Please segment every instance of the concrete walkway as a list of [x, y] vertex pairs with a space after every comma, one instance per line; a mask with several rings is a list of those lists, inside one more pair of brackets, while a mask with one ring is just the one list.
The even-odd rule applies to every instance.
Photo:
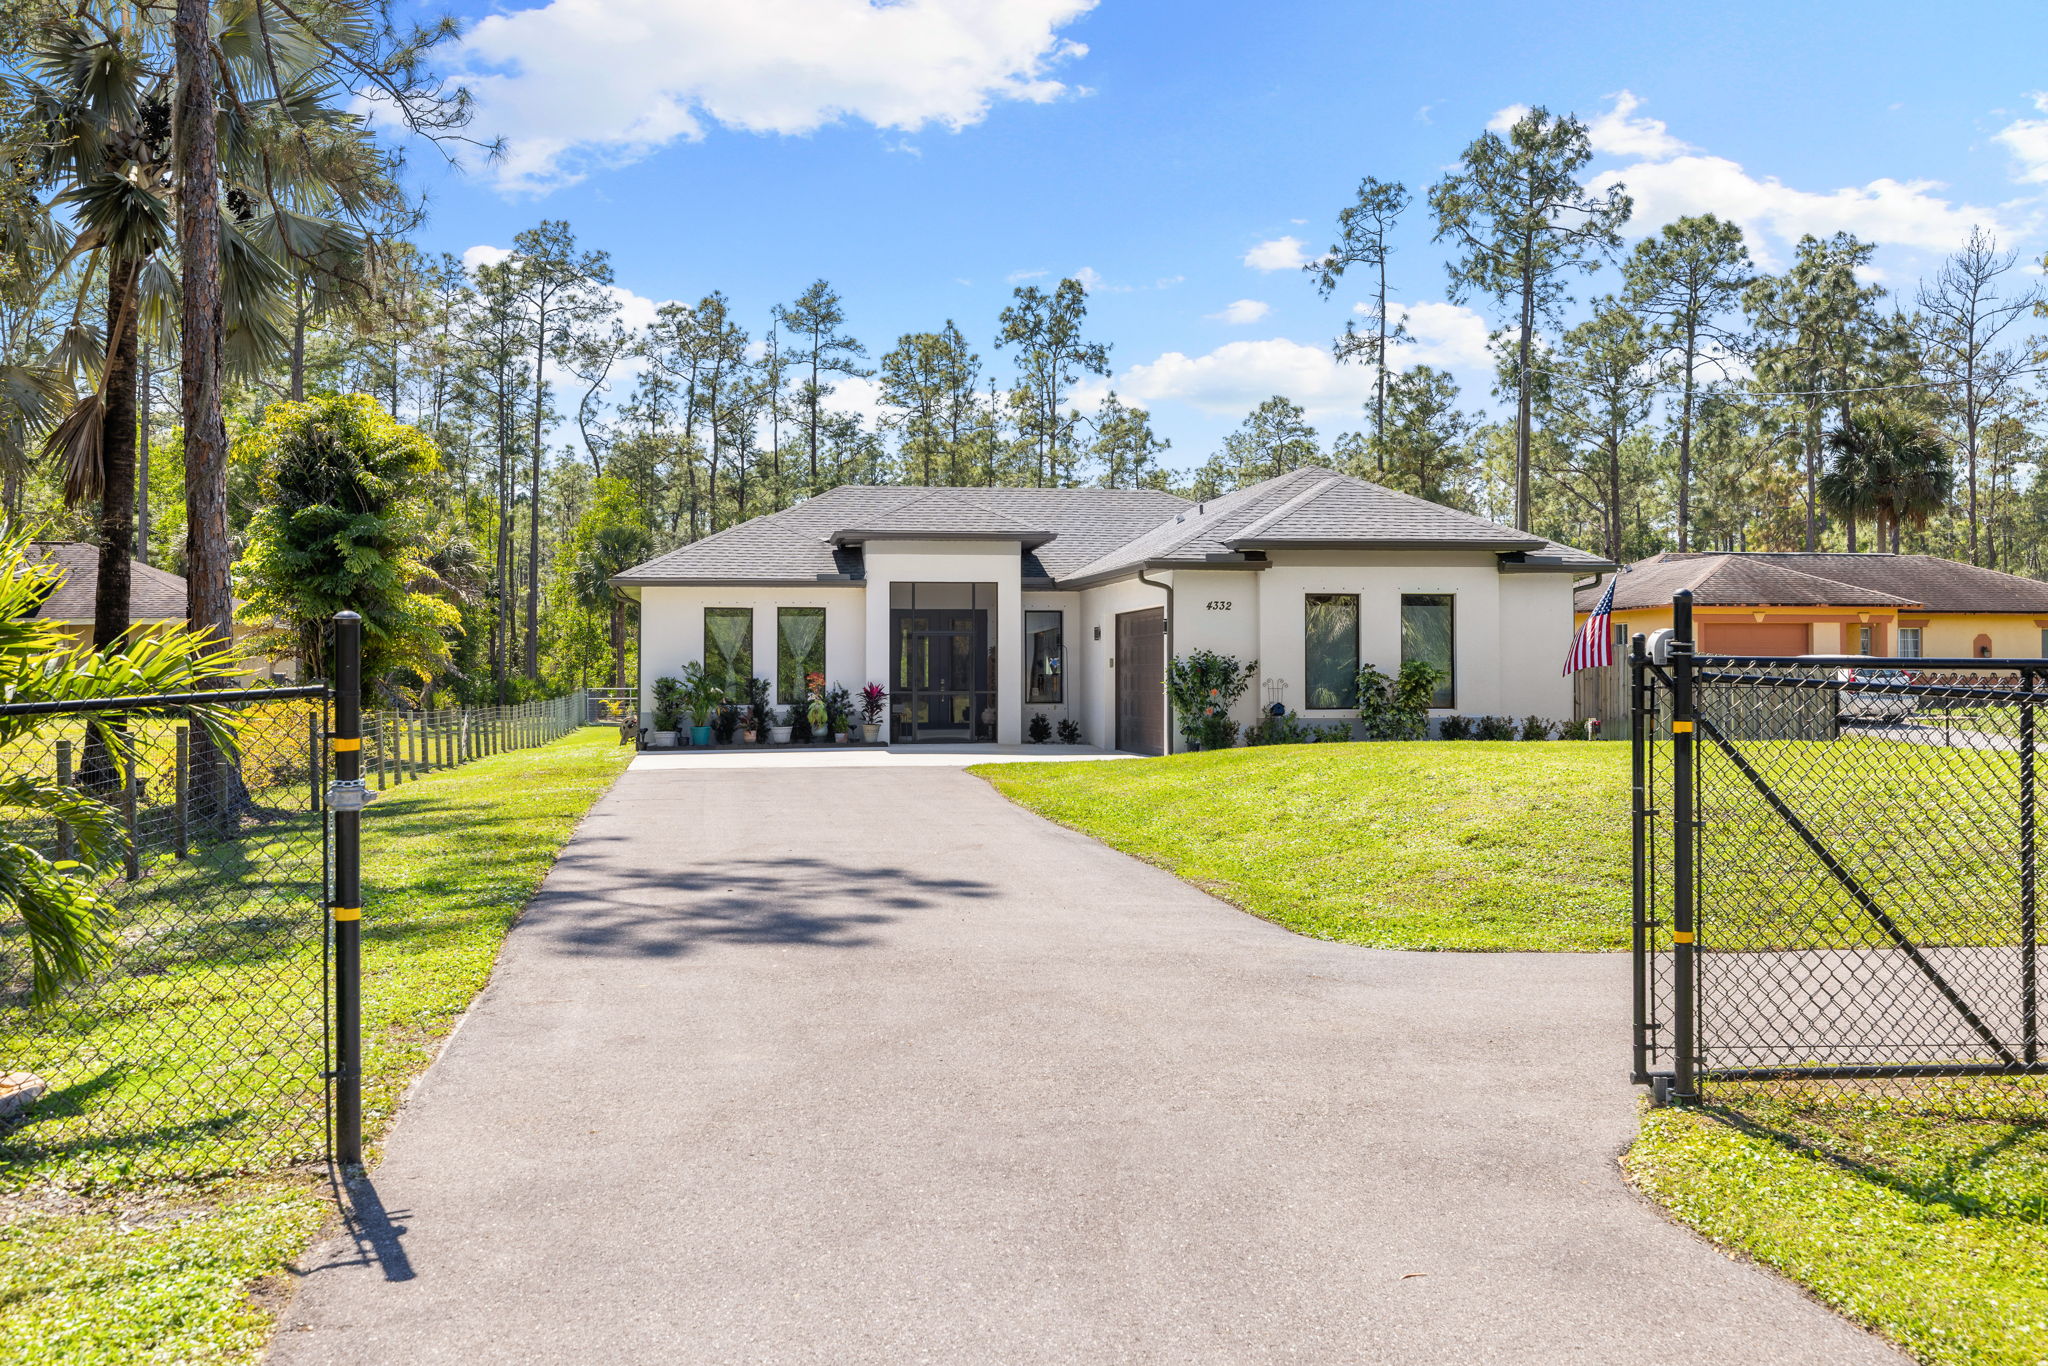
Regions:
[[775, 770], [631, 771], [595, 810], [509, 942], [494, 980], [403, 1113], [350, 1233], [315, 1251], [272, 1354], [277, 1363], [746, 1363], [1076, 1363], [1687, 1363], [1840, 1366], [1904, 1360], [1770, 1275], [1731, 1260], [1642, 1204], [1619, 1180], [1614, 1159], [1635, 1127], [1625, 1070], [1626, 962], [1622, 957], [1380, 953], [1301, 939], [1011, 806], [973, 776], [942, 768]]

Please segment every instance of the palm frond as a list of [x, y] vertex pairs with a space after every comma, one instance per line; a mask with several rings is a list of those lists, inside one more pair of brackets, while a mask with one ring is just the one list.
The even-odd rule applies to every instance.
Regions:
[[96, 391], [90, 391], [78, 399], [72, 409], [51, 432], [44, 442], [45, 457], [57, 461], [62, 471], [62, 491], [67, 506], [78, 507], [95, 502], [104, 490], [104, 460], [103, 437], [105, 406], [102, 396]]

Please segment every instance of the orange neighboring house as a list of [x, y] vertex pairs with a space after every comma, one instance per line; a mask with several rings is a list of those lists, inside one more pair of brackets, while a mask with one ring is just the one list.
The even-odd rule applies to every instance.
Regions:
[[[1875, 553], [1730, 552], [1665, 552], [1627, 566], [1616, 589], [1612, 625], [1619, 647], [1633, 634], [1670, 626], [1672, 594], [1691, 588], [1700, 649], [1705, 653], [1756, 655], [1853, 654], [1902, 658], [2020, 658], [2048, 656], [2048, 583], [1926, 555]], [[1596, 604], [1609, 576], [1602, 576], [1575, 592], [1576, 619], [1582, 623]]]
[[[99, 547], [84, 542], [33, 542], [31, 552], [63, 571], [63, 577], [39, 605], [35, 614], [38, 620], [56, 626], [89, 645], [93, 635]], [[182, 577], [139, 561], [131, 561], [131, 622], [140, 627], [183, 626], [187, 620], [187, 583]], [[259, 678], [288, 677], [293, 671], [291, 661], [250, 658], [242, 666]], [[246, 634], [244, 626], [236, 624], [237, 639]]]

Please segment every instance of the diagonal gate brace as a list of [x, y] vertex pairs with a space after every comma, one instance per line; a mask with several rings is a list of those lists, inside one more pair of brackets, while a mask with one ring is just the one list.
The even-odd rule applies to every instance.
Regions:
[[2020, 1059], [2006, 1046], [1858, 880], [1710, 721], [1698, 716], [1699, 730], [1729, 759], [1786, 824], [1816, 856], [1831, 875], [1907, 957], [2004, 1065], [2018, 1067]]

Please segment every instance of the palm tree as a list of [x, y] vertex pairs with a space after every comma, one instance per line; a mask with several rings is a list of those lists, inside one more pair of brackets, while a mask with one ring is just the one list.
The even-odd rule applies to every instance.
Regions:
[[1864, 409], [1825, 435], [1831, 461], [1821, 480], [1822, 497], [1848, 521], [1850, 551], [1856, 549], [1856, 520], [1859, 515], [1870, 515], [1875, 525], [1877, 549], [1899, 551], [1901, 527], [1908, 524], [1920, 529], [1951, 497], [1955, 479], [1953, 455], [1939, 431], [1923, 417], [1902, 408]]
[[1878, 511], [1876, 466], [1879, 458], [1868, 433], [1854, 424], [1829, 431], [1823, 440], [1830, 456], [1818, 479], [1816, 489], [1818, 500], [1830, 513], [1843, 519], [1847, 533], [1847, 549], [1854, 554], [1858, 549], [1858, 527], [1861, 520], [1875, 517]]
[[[130, 623], [128, 576], [134, 545], [137, 350], [143, 336], [165, 345], [173, 331], [180, 290], [174, 229], [181, 183], [172, 136], [174, 81], [168, 10], [102, 2], [54, 11], [32, 33], [12, 85], [38, 131], [27, 178], [40, 196], [34, 212], [9, 227], [6, 253], [41, 266], [32, 288], [69, 293], [74, 301], [72, 324], [46, 365], [0, 377], [0, 435], [47, 424], [54, 388], [87, 381], [66, 415], [48, 430], [45, 449], [62, 463], [67, 504], [99, 506], [100, 561], [93, 643], [105, 650], [123, 639]], [[216, 43], [225, 80], [219, 134], [222, 203], [221, 266], [225, 359], [231, 372], [257, 378], [285, 354], [287, 317], [302, 298], [321, 311], [363, 285], [373, 226], [401, 209], [390, 156], [379, 150], [358, 117], [330, 105], [322, 36], [256, 5], [227, 0], [216, 7]], [[103, 327], [88, 326], [83, 310], [97, 290], [105, 299]]]

